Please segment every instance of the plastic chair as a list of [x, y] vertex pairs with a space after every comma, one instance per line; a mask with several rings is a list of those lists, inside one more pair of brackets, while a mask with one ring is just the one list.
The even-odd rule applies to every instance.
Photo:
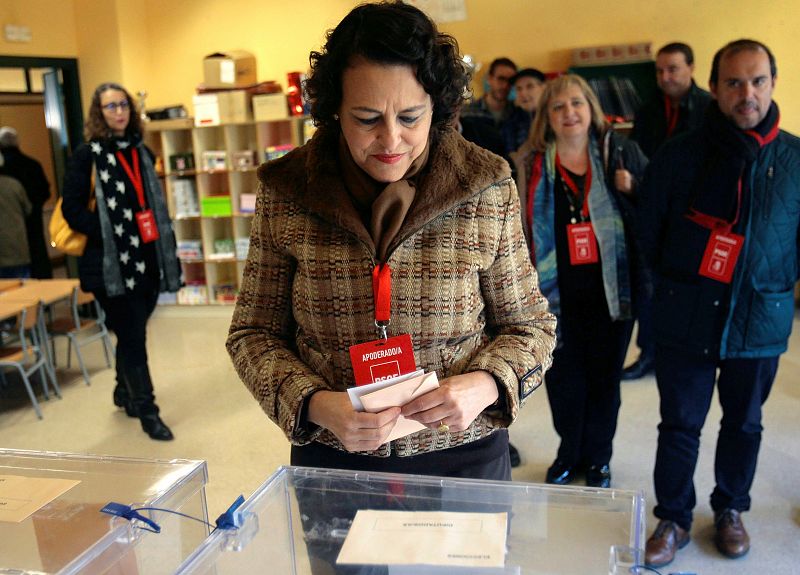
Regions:
[[[7, 345], [0, 348], [0, 367], [13, 367], [18, 371], [39, 419], [43, 418], [38, 402], [31, 386], [30, 379], [31, 375], [37, 371], [39, 372], [45, 398], [49, 398], [46, 376], [50, 375], [46, 367], [46, 359], [41, 348], [42, 343], [38, 328], [39, 316], [42, 312], [42, 303], [34, 303], [22, 310], [17, 317], [18, 338], [13, 345]], [[57, 383], [53, 380], [54, 390], [58, 389]]]
[[[57, 317], [50, 322], [47, 329], [51, 337], [64, 336], [68, 338], [67, 357], [67, 367], [71, 366], [71, 353], [73, 346], [86, 384], [90, 386], [90, 378], [80, 348], [95, 341], [102, 341], [107, 366], [111, 368], [111, 357], [115, 352], [105, 322], [105, 314], [92, 294], [83, 291], [77, 286], [73, 291], [70, 301], [70, 311], [69, 315]], [[94, 306], [97, 318], [81, 318], [79, 312], [79, 306], [90, 304]], [[53, 348], [53, 358], [56, 352]]]

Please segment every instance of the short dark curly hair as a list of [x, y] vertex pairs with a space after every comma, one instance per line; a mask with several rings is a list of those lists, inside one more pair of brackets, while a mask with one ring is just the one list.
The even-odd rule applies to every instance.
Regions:
[[469, 74], [461, 58], [457, 42], [452, 36], [440, 33], [430, 18], [417, 8], [398, 1], [362, 4], [356, 7], [332, 30], [328, 31], [322, 52], [312, 51], [310, 55], [311, 72], [304, 85], [304, 90], [311, 107], [311, 116], [318, 127], [330, 127], [338, 124], [337, 117], [342, 100], [342, 78], [344, 70], [358, 56], [372, 62], [393, 65], [408, 65], [414, 68], [417, 79], [433, 102], [432, 129], [440, 133], [451, 122], [462, 103], [469, 85]]

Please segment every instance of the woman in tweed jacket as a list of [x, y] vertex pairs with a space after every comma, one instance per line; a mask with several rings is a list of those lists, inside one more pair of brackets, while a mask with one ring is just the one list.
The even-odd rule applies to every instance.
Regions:
[[[359, 5], [330, 33], [324, 51], [311, 54], [312, 71], [306, 86], [318, 132], [308, 144], [259, 168], [260, 187], [248, 258], [227, 344], [237, 372], [270, 418], [281, 427], [292, 444], [292, 464], [301, 465], [510, 480], [507, 426], [517, 417], [521, 404], [539, 384], [551, 361], [556, 322], [539, 290], [522, 231], [518, 194], [505, 161], [465, 141], [450, 125], [468, 82], [454, 38], [440, 34], [423, 12], [401, 3]], [[441, 387], [403, 406], [376, 413], [354, 412], [345, 389], [355, 384], [348, 347], [376, 339], [372, 271], [379, 264], [388, 264], [392, 271], [390, 336], [410, 333], [417, 366], [438, 375]], [[425, 425], [427, 429], [390, 442], [385, 441], [400, 413]]]

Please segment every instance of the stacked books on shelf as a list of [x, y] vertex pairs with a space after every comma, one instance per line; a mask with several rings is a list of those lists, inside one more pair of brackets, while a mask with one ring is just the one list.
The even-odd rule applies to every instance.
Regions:
[[175, 208], [175, 214], [177, 218], [200, 216], [200, 209], [197, 192], [194, 179], [190, 178], [178, 178], [172, 181], [172, 190]]
[[271, 160], [276, 159], [286, 154], [293, 149], [295, 146], [291, 144], [268, 146], [265, 149], [265, 157], [267, 161]]
[[214, 253], [210, 254], [208, 257], [213, 260], [226, 259], [233, 259], [235, 256], [235, 246], [233, 238], [219, 238], [214, 240], [213, 246]]
[[214, 301], [226, 304], [235, 303], [238, 292], [235, 284], [226, 283], [224, 284], [218, 284], [213, 286]]
[[189, 282], [177, 292], [177, 303], [184, 305], [201, 305], [208, 304], [208, 293], [207, 286], [201, 282]]
[[244, 237], [242, 238], [236, 238], [235, 242], [236, 258], [238, 260], [246, 260], [249, 251], [250, 241], [249, 237]]
[[177, 250], [179, 259], [183, 261], [202, 261], [203, 257], [202, 241], [198, 239], [182, 239], [177, 241]]

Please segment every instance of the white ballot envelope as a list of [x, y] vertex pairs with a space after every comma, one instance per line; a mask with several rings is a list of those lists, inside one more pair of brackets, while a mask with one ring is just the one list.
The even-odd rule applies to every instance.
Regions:
[[424, 370], [420, 369], [419, 370], [370, 384], [348, 388], [348, 394], [354, 409], [360, 412], [366, 411], [360, 399], [363, 395], [385, 388], [418, 376], [424, 374]]
[[[392, 407], [401, 407], [414, 399], [439, 387], [438, 379], [435, 372], [423, 373], [409, 379], [404, 380], [361, 396], [360, 399], [365, 411], [372, 413], [379, 412]], [[397, 420], [394, 427], [387, 438], [387, 442], [406, 436], [426, 428], [422, 423], [406, 418], [401, 415]]]
[[369, 510], [361, 509], [357, 513], [337, 559], [337, 564], [388, 565], [415, 565], [482, 568], [504, 568], [508, 513], [421, 512]]

